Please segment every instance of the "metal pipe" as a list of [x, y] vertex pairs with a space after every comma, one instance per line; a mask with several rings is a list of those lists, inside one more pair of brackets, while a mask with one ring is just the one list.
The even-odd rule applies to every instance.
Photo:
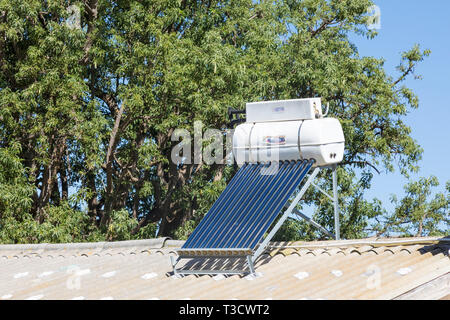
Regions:
[[328, 115], [329, 109], [329, 102], [327, 102], [327, 106], [326, 111], [322, 116], [322, 117], [326, 117]]

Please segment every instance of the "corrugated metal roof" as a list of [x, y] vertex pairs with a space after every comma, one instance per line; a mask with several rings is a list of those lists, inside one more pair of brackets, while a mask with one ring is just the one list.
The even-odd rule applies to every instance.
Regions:
[[[166, 238], [108, 243], [17, 245], [0, 245], [0, 299], [250, 299], [382, 299], [405, 298], [417, 296], [407, 292], [423, 292], [431, 299], [438, 299], [450, 295], [450, 285], [441, 281], [439, 291], [433, 291], [433, 281], [450, 273], [450, 238], [429, 238], [371, 239], [313, 242], [273, 243], [257, 261], [255, 276], [198, 276], [192, 275], [180, 277], [173, 276], [169, 256], [176, 256], [175, 249], [180, 248], [183, 242], [170, 240]], [[202, 263], [206, 267], [227, 268], [223, 261], [198, 260], [186, 261], [186, 269]], [[426, 290], [416, 290], [427, 283]], [[242, 263], [231, 259], [225, 263]]]

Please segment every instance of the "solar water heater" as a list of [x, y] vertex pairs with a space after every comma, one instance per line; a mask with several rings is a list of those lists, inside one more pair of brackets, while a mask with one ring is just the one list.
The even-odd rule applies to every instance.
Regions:
[[[225, 189], [177, 253], [177, 258], [172, 257], [172, 265], [175, 274], [216, 274], [220, 273], [231, 274], [254, 273], [254, 263], [265, 249], [272, 238], [290, 214], [296, 214], [328, 234], [339, 239], [339, 216], [338, 211], [336, 166], [343, 158], [345, 141], [341, 125], [337, 119], [323, 117], [320, 98], [313, 98], [246, 103], [246, 122], [238, 125], [233, 132], [233, 151], [234, 159], [240, 167]], [[335, 236], [295, 209], [311, 183], [334, 201], [335, 219]], [[247, 269], [232, 270], [176, 269], [177, 263], [182, 259], [191, 259], [199, 257], [220, 259], [241, 258], [246, 259]], [[331, 166], [333, 174], [333, 196], [329, 195], [313, 183], [320, 169]]]

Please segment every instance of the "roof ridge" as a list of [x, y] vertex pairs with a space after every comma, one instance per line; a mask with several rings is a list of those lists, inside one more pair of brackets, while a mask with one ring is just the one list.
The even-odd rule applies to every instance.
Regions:
[[[138, 240], [130, 240], [110, 242], [95, 242], [73, 243], [51, 243], [29, 244], [0, 244], [0, 251], [17, 250], [25, 251], [32, 250], [40, 250], [44, 251], [53, 250], [71, 250], [75, 249], [86, 250], [95, 250], [141, 247], [156, 249], [180, 247], [184, 244], [185, 240], [174, 240], [168, 237], [157, 238]], [[347, 240], [334, 240], [311, 242], [273, 242], [269, 243], [268, 248], [274, 249], [279, 248], [304, 248], [309, 249], [333, 247], [338, 247], [361, 246], [367, 245], [375, 247], [384, 246], [412, 245], [419, 244], [425, 244], [450, 243], [450, 236], [445, 237], [399, 238], [391, 239], [387, 238]]]
[[157, 249], [165, 247], [167, 241], [172, 242], [169, 237], [161, 237], [157, 238], [138, 240], [130, 240], [110, 242], [93, 242], [71, 243], [51, 243], [29, 244], [6, 244], [0, 245], [0, 251], [15, 250], [20, 250], [24, 251], [31, 250], [58, 250], [89, 249], [93, 250], [98, 249], [107, 249], [124, 248], [141, 247], [152, 248]]
[[386, 238], [371, 239], [371, 238], [366, 239], [354, 240], [334, 240], [314, 242], [297, 242], [285, 243], [280, 245], [274, 244], [269, 244], [269, 248], [315, 248], [338, 247], [359, 246], [363, 246], [367, 245], [375, 247], [384, 246], [414, 245], [419, 244], [436, 244], [444, 242], [450, 244], [450, 236], [444, 237], [426, 237], [418, 238], [420, 237], [408, 238], [396, 238], [392, 239]]

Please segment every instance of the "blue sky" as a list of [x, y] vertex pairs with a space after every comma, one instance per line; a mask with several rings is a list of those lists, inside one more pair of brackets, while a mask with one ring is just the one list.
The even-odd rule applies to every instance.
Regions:
[[[385, 59], [385, 71], [394, 77], [397, 73], [395, 67], [400, 63], [401, 53], [411, 48], [416, 44], [420, 44], [422, 49], [429, 49], [433, 52], [416, 68], [416, 73], [423, 76], [423, 80], [415, 80], [412, 76], [403, 83], [418, 95], [420, 103], [419, 109], [412, 111], [404, 120], [412, 129], [411, 136], [424, 148], [423, 159], [419, 164], [421, 169], [418, 174], [412, 176], [413, 180], [423, 176], [435, 175], [439, 180], [440, 184], [439, 191], [444, 191], [446, 181], [450, 180], [450, 110], [449, 106], [450, 96], [450, 1], [444, 0], [421, 1], [417, 0], [373, 0], [380, 9], [381, 15], [381, 27], [378, 31], [378, 36], [371, 40], [355, 35], [351, 36], [351, 41], [357, 45], [360, 56], [372, 56]], [[373, 180], [372, 187], [366, 194], [368, 199], [376, 197], [382, 201], [385, 208], [391, 211], [390, 194], [397, 194], [400, 199], [404, 194], [403, 187], [408, 181], [396, 169], [395, 173], [375, 175]]]

